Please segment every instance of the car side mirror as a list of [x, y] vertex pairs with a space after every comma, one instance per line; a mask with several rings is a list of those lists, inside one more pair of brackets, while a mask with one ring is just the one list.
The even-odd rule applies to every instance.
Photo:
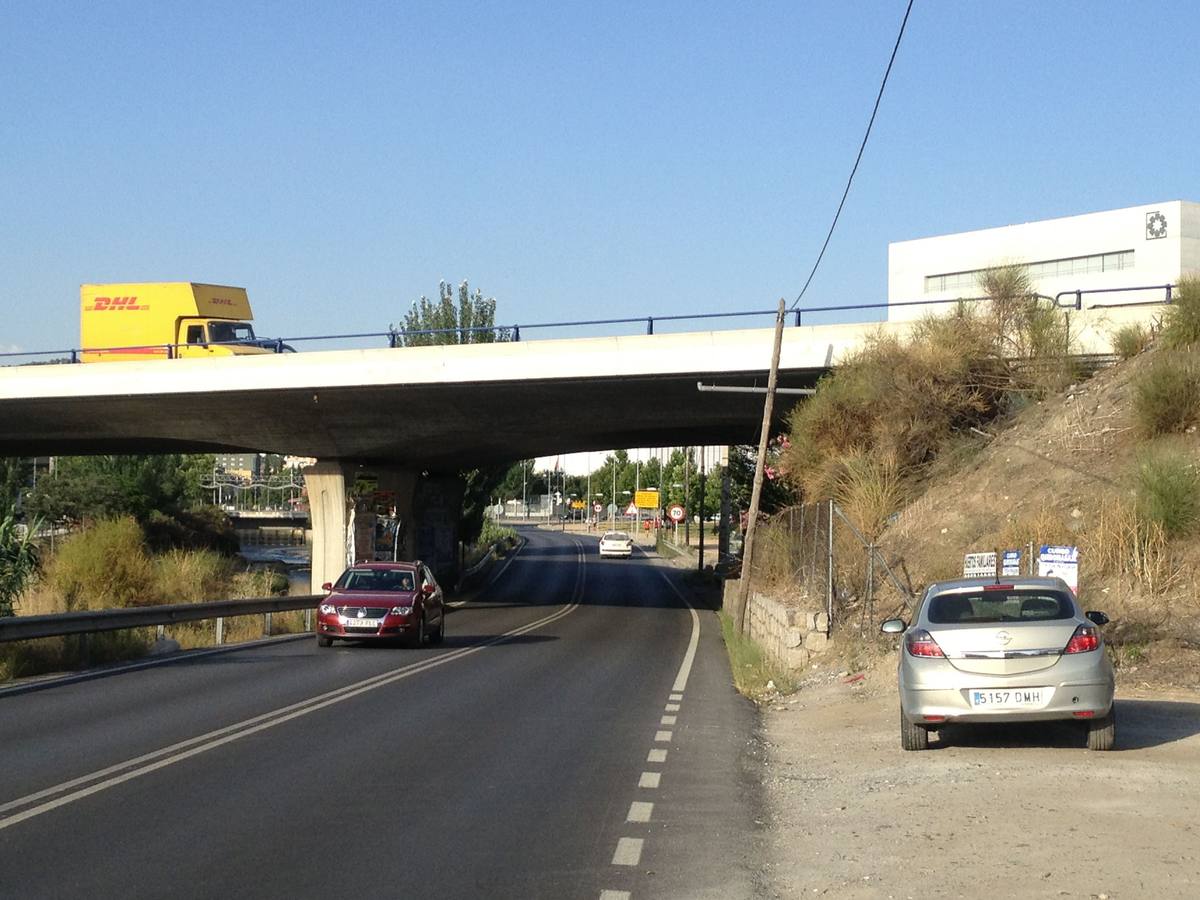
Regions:
[[321, 586], [321, 590], [325, 592], [330, 592], [332, 589], [332, 582], [326, 582]]
[[886, 620], [881, 624], [880, 629], [881, 633], [886, 634], [902, 634], [908, 627], [905, 621], [899, 618]]
[[1106, 614], [1100, 611], [1091, 610], [1085, 613], [1086, 617], [1098, 626], [1103, 626], [1109, 623], [1110, 619]]

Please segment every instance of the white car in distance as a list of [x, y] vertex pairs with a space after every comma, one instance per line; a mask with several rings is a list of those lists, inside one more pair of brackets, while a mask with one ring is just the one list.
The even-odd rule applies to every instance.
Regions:
[[601, 558], [609, 556], [629, 558], [632, 554], [633, 540], [628, 533], [617, 531], [609, 531], [604, 534], [599, 543], [599, 554]]

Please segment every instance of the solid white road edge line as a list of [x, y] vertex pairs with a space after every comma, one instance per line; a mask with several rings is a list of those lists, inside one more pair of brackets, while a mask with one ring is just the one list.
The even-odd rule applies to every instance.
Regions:
[[700, 620], [697, 612], [688, 599], [660, 568], [659, 574], [672, 590], [686, 605], [691, 615], [692, 621], [692, 631], [688, 648], [679, 669], [673, 686], [671, 700], [676, 699], [674, 694], [681, 694], [686, 688], [697, 650], [700, 633]]
[[576, 577], [576, 590], [571, 604], [543, 618], [511, 630], [480, 644], [458, 650], [374, 676], [370, 678], [181, 742], [0, 805], [0, 813], [69, 791], [88, 782], [95, 783], [18, 813], [0, 819], [0, 831], [54, 809], [239, 739], [469, 655], [545, 626], [577, 610], [582, 595], [584, 558], [581, 547], [576, 548], [581, 573]]

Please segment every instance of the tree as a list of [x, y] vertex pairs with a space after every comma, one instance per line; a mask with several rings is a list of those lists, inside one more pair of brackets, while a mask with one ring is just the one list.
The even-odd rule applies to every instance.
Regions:
[[37, 572], [39, 565], [38, 551], [31, 538], [39, 525], [34, 523], [22, 529], [18, 528], [12, 515], [8, 514], [0, 518], [0, 618], [13, 616], [13, 603], [18, 598], [31, 577]]
[[393, 330], [397, 346], [427, 346], [453, 344], [486, 343], [509, 340], [511, 336], [508, 329], [495, 327], [496, 299], [484, 297], [478, 288], [472, 293], [466, 280], [458, 286], [456, 305], [453, 290], [447, 282], [443, 281], [439, 283], [439, 297], [437, 301], [431, 301], [423, 295], [405, 315], [401, 328]]
[[20, 505], [21, 497], [27, 486], [32, 465], [30, 459], [21, 457], [0, 458], [0, 519], [15, 512]]

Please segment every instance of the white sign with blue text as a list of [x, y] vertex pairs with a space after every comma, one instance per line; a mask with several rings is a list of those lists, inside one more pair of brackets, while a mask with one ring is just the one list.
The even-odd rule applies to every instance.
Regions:
[[1041, 545], [1038, 561], [1038, 575], [1048, 577], [1055, 576], [1064, 580], [1077, 595], [1078, 591], [1078, 548], [1073, 546]]

